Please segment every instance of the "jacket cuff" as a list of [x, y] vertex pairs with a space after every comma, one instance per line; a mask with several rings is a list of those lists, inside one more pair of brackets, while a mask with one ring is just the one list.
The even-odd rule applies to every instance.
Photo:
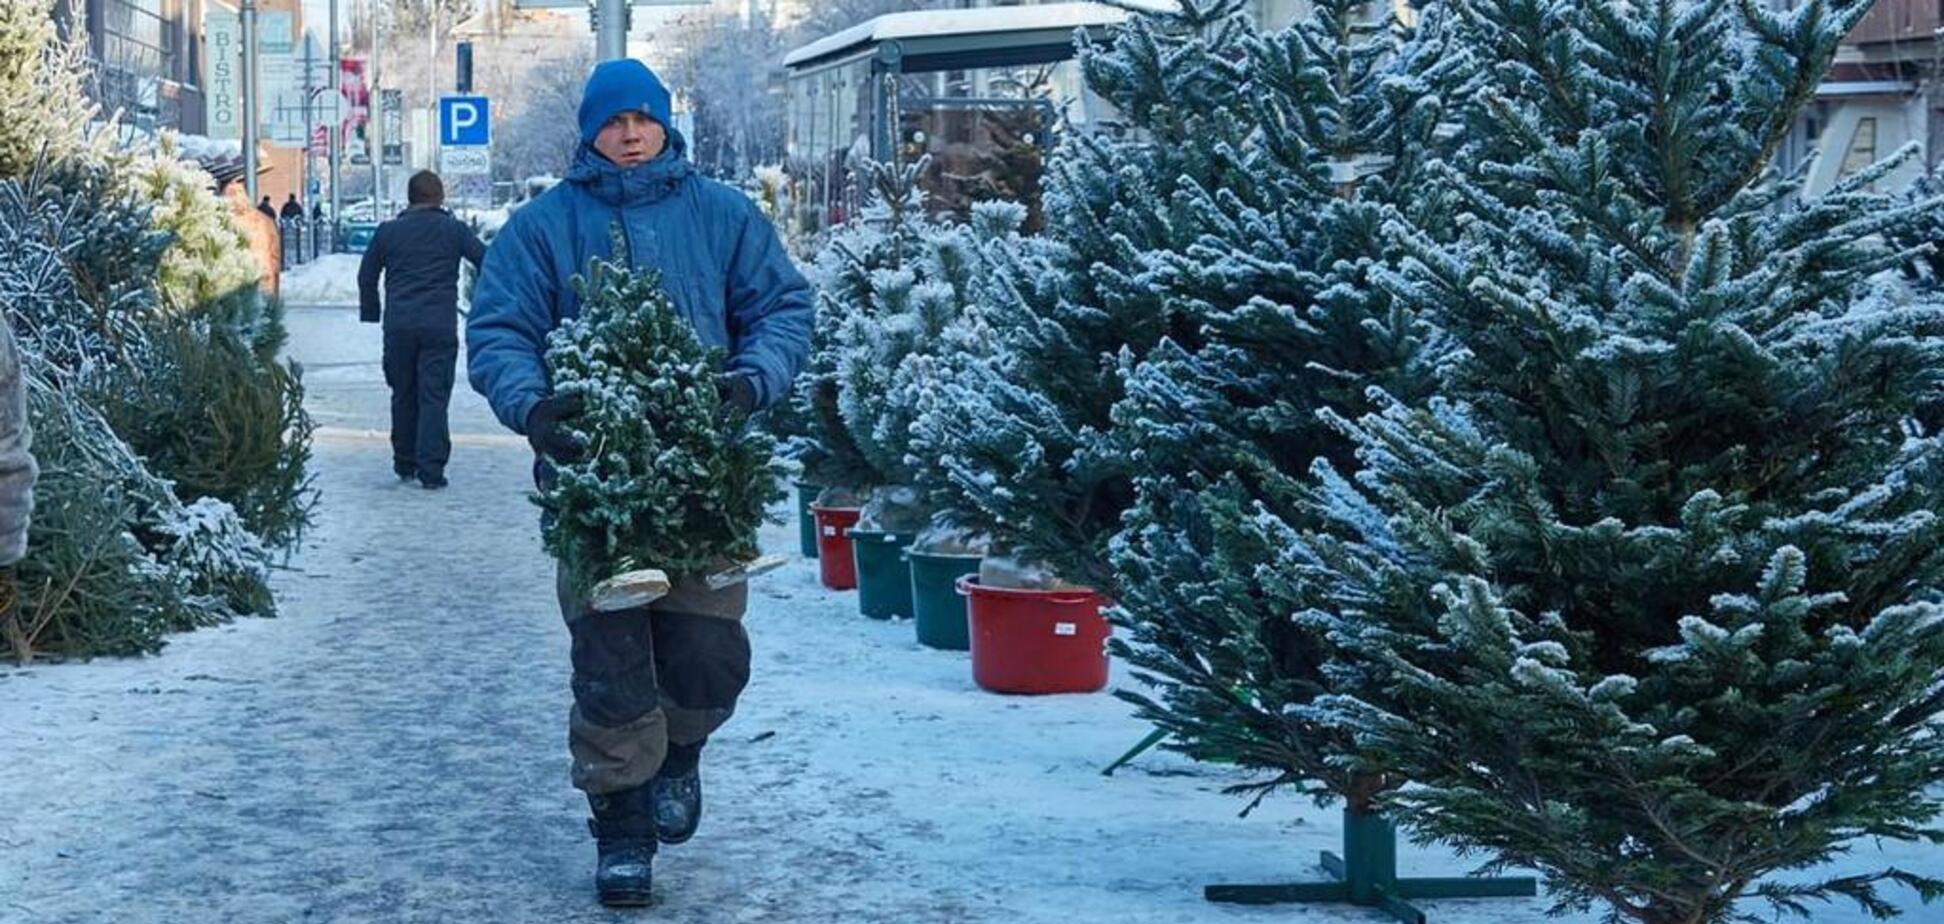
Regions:
[[528, 435], [527, 424], [533, 409], [542, 400], [542, 396], [536, 393], [520, 396], [514, 400], [511, 409], [513, 413], [510, 420], [504, 421], [508, 427], [516, 433], [523, 436]]

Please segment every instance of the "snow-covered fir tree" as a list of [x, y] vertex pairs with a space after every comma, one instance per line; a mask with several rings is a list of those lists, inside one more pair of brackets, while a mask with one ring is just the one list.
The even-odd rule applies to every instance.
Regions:
[[940, 386], [986, 350], [975, 334], [986, 326], [975, 316], [987, 274], [986, 254], [1016, 244], [1027, 209], [1014, 202], [976, 203], [970, 224], [935, 222], [916, 259], [899, 269], [881, 269], [872, 274], [872, 310], [846, 317], [835, 335], [838, 413], [852, 443], [881, 479], [877, 486], [906, 486], [914, 483], [916, 457], [911, 454], [911, 427], [918, 414], [935, 405]]
[[110, 133], [91, 131], [90, 125], [99, 115], [98, 108], [83, 91], [89, 78], [87, 41], [70, 41], [63, 38], [54, 15], [55, 7], [68, 4], [73, 15], [85, 12], [70, 0], [0, 0], [0, 114], [0, 177], [26, 178], [40, 165], [103, 155]]
[[1353, 771], [1334, 759], [1353, 745], [1308, 707], [1333, 688], [1327, 639], [1290, 616], [1265, 568], [1284, 551], [1245, 527], [1262, 509], [1296, 517], [1300, 483], [1313, 459], [1348, 460], [1351, 442], [1318, 417], [1319, 408], [1354, 416], [1369, 408], [1364, 393], [1373, 386], [1415, 400], [1431, 391], [1441, 341], [1419, 315], [1373, 280], [1398, 255], [1382, 234], [1384, 222], [1409, 214], [1427, 226], [1450, 202], [1422, 181], [1426, 164], [1455, 144], [1442, 96], [1465, 71], [1436, 10], [1410, 30], [1358, 0], [1320, 0], [1308, 15], [1280, 33], [1245, 35], [1246, 134], [1225, 156], [1241, 181], [1180, 189], [1174, 214], [1189, 245], [1145, 255], [1174, 310], [1195, 325], [1193, 342], [1163, 341], [1129, 374], [1125, 398], [1113, 409], [1114, 438], [1135, 477], [1138, 496], [1113, 547], [1119, 621], [1130, 633], [1115, 646], [1154, 691], [1122, 690], [1143, 716], [1168, 732], [1169, 746], [1201, 758], [1233, 762], [1262, 774], [1249, 792], [1290, 786], [1367, 810], [1377, 792], [1397, 781], [1388, 774]]
[[1239, 182], [1234, 160], [1248, 104], [1241, 91], [1244, 24], [1235, 13], [1240, 0], [1186, 0], [1178, 13], [1135, 17], [1114, 32], [1110, 46], [1086, 45], [1081, 54], [1088, 85], [1118, 108], [1134, 131], [1122, 139], [1098, 133], [1071, 136], [1050, 160], [1044, 185], [1045, 234], [993, 252], [992, 282], [981, 319], [996, 342], [989, 361], [972, 364], [940, 388], [940, 400], [915, 422], [913, 454], [924, 465], [919, 475], [950, 525], [990, 536], [1011, 555], [1050, 565], [1069, 581], [1112, 587], [1107, 546], [1134, 494], [1131, 472], [1111, 436], [1111, 410], [1122, 396], [1125, 371], [1166, 336], [1193, 342], [1193, 326], [1164, 295], [1173, 267], [1150, 261], [1148, 253], [1184, 251], [1195, 233], [1177, 212], [1179, 193]]
[[1461, 197], [1458, 237], [1393, 223], [1409, 259], [1384, 285], [1458, 342], [1437, 400], [1393, 403], [1340, 425], [1359, 447], [1350, 479], [1320, 461], [1304, 517], [1291, 522], [1266, 511], [1243, 524], [1263, 546], [1286, 548], [1268, 578], [1300, 625], [1331, 632], [1343, 687], [1318, 705], [1357, 737], [1364, 768], [1408, 778], [1384, 803], [1421, 834], [1544, 871], [1562, 908], [1602, 905], [1613, 920], [1681, 924], [1735, 920], [1758, 898], [1800, 911], [1808, 900], [1849, 896], [1874, 914], [1889, 911], [1875, 891], [1887, 878], [1935, 892], [1940, 884], [1897, 869], [1817, 881], [1792, 872], [1824, 863], [1856, 838], [1937, 839], [1935, 782], [1944, 776], [1944, 600], [1944, 478], [1937, 434], [1913, 426], [1912, 413], [1939, 395], [1944, 308], [1932, 297], [1908, 298], [1877, 275], [1909, 262], [1883, 232], [1936, 207], [1869, 191], [1889, 165], [1866, 170], [1816, 198], [1772, 172], [1774, 154], [1867, 4], [1812, 0], [1786, 12], [1749, 0], [1466, 0], [1452, 4], [1486, 79], [1470, 99], [1468, 148], [1434, 179]]
[[705, 347], [662, 289], [658, 275], [597, 261], [578, 283], [583, 312], [550, 333], [546, 360], [555, 394], [581, 396], [584, 408], [566, 426], [588, 448], [581, 460], [557, 464], [554, 481], [535, 497], [547, 514], [543, 537], [547, 550], [566, 566], [583, 589], [622, 572], [656, 568], [673, 576], [703, 573], [757, 557], [757, 534], [768, 504], [780, 497], [771, 438], [759, 432], [744, 432], [745, 422], [721, 406], [717, 386], [726, 352]]
[[116, 157], [111, 169], [136, 199], [153, 205], [153, 224], [169, 234], [171, 240], [160, 271], [160, 288], [167, 308], [179, 314], [255, 290], [260, 270], [249, 251], [249, 239], [231, 215], [227, 203], [211, 193], [210, 175], [179, 157], [173, 139], [166, 138], [152, 151], [135, 152]]
[[942, 229], [927, 213], [918, 180], [923, 161], [907, 165], [865, 163], [859, 176], [867, 185], [865, 204], [857, 218], [835, 229], [807, 273], [817, 290], [817, 308], [809, 358], [786, 407], [772, 413], [768, 428], [783, 440], [787, 453], [799, 461], [805, 482], [854, 494], [877, 486], [897, 483], [902, 460], [866, 450], [855, 438], [842, 408], [846, 357], [855, 354], [864, 332], [874, 330], [881, 304], [879, 284], [913, 287], [927, 240]]
[[206, 175], [176, 159], [168, 145], [140, 152], [115, 147], [116, 131], [98, 123], [83, 90], [89, 77], [85, 32], [57, 28], [54, 3], [19, 0], [0, 7], [0, 277], [0, 305], [20, 344], [40, 474], [27, 556], [13, 571], [14, 604], [0, 613], [0, 632], [16, 658], [140, 653], [160, 647], [164, 633], [275, 610], [268, 584], [268, 556], [289, 548], [307, 521], [314, 496], [306, 472], [310, 427], [297, 370], [273, 360], [281, 335], [280, 316], [256, 291], [256, 269], [235, 245], [241, 238]]
[[12, 569], [18, 600], [0, 616], [0, 635], [15, 658], [145, 653], [160, 648], [162, 634], [275, 610], [267, 584], [267, 551], [228, 504], [213, 498], [186, 507], [173, 486], [115, 430], [92, 402], [97, 394], [120, 390], [138, 370], [155, 361], [148, 324], [159, 301], [158, 268], [169, 239], [151, 229], [145, 209], [117, 195], [97, 168], [70, 165], [26, 182], [0, 179], [0, 303], [19, 338], [39, 475], [27, 557]]
[[115, 180], [99, 167], [73, 162], [40, 165], [35, 175], [17, 180], [0, 178], [0, 252], [9, 256], [3, 290], [9, 315], [23, 348], [48, 364], [48, 373], [76, 385], [100, 379], [120, 363], [140, 363], [146, 355], [146, 327], [163, 310], [157, 280], [172, 239], [151, 225], [151, 210], [144, 204], [115, 192]]

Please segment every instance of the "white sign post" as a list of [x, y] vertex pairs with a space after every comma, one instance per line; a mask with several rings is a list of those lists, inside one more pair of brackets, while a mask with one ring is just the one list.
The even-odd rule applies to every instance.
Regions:
[[443, 147], [440, 152], [440, 173], [446, 189], [448, 201], [476, 208], [490, 207], [492, 197], [490, 149], [485, 146]]

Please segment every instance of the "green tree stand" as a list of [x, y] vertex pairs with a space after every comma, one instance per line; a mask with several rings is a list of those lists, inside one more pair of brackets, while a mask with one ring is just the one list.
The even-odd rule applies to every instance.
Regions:
[[1343, 856], [1323, 851], [1320, 866], [1337, 881], [1264, 885], [1211, 885], [1204, 889], [1208, 901], [1247, 904], [1314, 903], [1345, 903], [1378, 909], [1407, 924], [1428, 924], [1427, 915], [1408, 900], [1536, 896], [1536, 881], [1530, 877], [1398, 878], [1396, 871], [1396, 827], [1380, 815], [1347, 808], [1344, 812]]

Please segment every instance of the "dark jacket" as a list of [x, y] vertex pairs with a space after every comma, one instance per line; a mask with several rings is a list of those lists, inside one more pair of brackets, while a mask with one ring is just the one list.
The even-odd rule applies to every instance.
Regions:
[[293, 199], [288, 199], [281, 208], [279, 215], [281, 219], [302, 219], [304, 215], [304, 210], [300, 203]]
[[361, 322], [376, 323], [381, 317], [378, 283], [382, 272], [385, 282], [383, 324], [385, 330], [456, 330], [458, 262], [462, 258], [480, 265], [486, 249], [471, 229], [440, 207], [412, 207], [379, 227], [362, 260], [359, 275]]
[[[807, 355], [813, 311], [812, 291], [781, 246], [770, 223], [744, 193], [694, 174], [682, 135], [670, 129], [667, 148], [658, 159], [630, 168], [616, 167], [584, 144], [564, 182], [514, 213], [499, 235], [479, 278], [467, 324], [470, 381], [508, 428], [523, 433], [529, 410], [547, 393], [546, 337], [561, 321], [578, 316], [580, 304], [571, 282], [595, 258], [617, 258], [634, 267], [658, 270], [664, 289], [704, 343], [728, 350], [727, 367], [752, 375], [761, 407], [782, 398]], [[620, 224], [628, 253], [614, 254], [613, 226]]]

